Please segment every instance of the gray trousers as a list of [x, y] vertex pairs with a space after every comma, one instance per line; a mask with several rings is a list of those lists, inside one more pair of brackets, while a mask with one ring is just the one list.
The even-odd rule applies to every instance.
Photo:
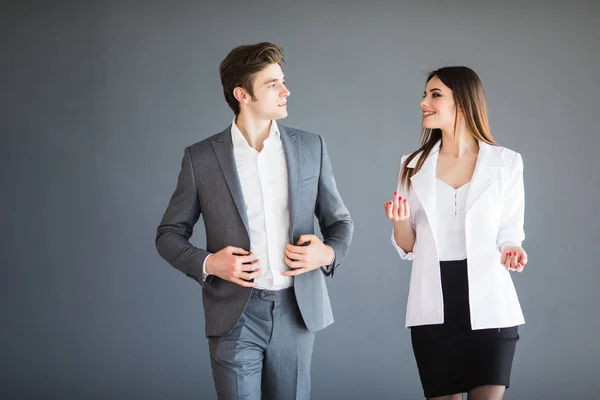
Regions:
[[310, 369], [315, 335], [306, 328], [296, 302], [293, 288], [276, 291], [253, 289], [248, 305], [234, 329], [225, 336], [208, 338], [213, 376], [219, 400], [304, 400], [310, 398]]

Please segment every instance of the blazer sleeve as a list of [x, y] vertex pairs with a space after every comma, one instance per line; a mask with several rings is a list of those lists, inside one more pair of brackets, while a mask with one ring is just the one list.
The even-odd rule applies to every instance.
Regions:
[[517, 246], [520, 246], [525, 238], [524, 229], [524, 213], [525, 203], [523, 173], [523, 162], [520, 154], [517, 152], [512, 165], [510, 168], [510, 176], [504, 189], [503, 202], [504, 202], [500, 226], [497, 238], [497, 244], [500, 249], [508, 242], [512, 243]]
[[328, 276], [333, 276], [335, 270], [348, 253], [353, 234], [354, 225], [349, 212], [345, 206], [336, 185], [331, 164], [323, 137], [319, 137], [321, 144], [321, 162], [316, 203], [315, 208], [315, 212], [325, 244], [329, 246], [334, 250], [335, 256], [332, 264], [322, 267], [323, 273]]
[[198, 197], [195, 175], [189, 148], [185, 148], [184, 154], [176, 186], [157, 230], [155, 244], [159, 254], [174, 267], [204, 286], [203, 267], [205, 260], [210, 254], [207, 250], [197, 248], [188, 241], [193, 233], [193, 229], [201, 213], [201, 209]]
[[[405, 252], [396, 242], [394, 236], [394, 231], [392, 227], [391, 240], [392, 244], [398, 253], [402, 260], [414, 260], [414, 255], [413, 251]], [[404, 164], [407, 157], [406, 155], [401, 158], [400, 168], [398, 174], [397, 187], [396, 191], [400, 197], [408, 199], [408, 191], [405, 187], [401, 185], [401, 177], [402, 167]], [[411, 213], [410, 218], [411, 225], [414, 231], [415, 229], [415, 222], [413, 213]]]

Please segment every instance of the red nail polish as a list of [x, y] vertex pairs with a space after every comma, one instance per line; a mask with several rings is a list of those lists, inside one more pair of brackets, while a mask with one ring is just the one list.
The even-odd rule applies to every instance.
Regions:
[[394, 192], [394, 196], [397, 196], [397, 192]]
[[390, 201], [387, 203], [390, 205], [393, 203]]
[[402, 196], [398, 197], [399, 201], [402, 201], [402, 197], [400, 197]]

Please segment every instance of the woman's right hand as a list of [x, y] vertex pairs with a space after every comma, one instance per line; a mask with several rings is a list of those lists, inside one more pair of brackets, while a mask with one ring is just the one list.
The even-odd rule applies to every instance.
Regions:
[[410, 208], [408, 204], [407, 199], [399, 196], [397, 192], [394, 192], [394, 196], [392, 201], [386, 202], [384, 206], [386, 217], [395, 223], [402, 221], [409, 220], [410, 216]]

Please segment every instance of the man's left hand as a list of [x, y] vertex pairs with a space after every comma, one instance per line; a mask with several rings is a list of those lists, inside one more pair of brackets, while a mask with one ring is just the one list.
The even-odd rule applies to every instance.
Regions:
[[[289, 276], [296, 276], [330, 264], [335, 260], [335, 252], [331, 247], [326, 245], [316, 236], [311, 234], [306, 235], [301, 235], [296, 245], [287, 244], [285, 252], [285, 263], [293, 270], [282, 272], [282, 275]], [[304, 243], [309, 243], [304, 245]]]

